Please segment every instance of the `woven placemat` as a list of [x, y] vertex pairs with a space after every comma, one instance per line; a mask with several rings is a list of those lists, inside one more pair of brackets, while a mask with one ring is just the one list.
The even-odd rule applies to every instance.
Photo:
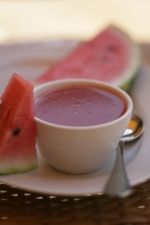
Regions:
[[111, 198], [104, 195], [92, 197], [76, 198], [72, 198], [60, 197], [45, 195], [37, 194], [20, 190], [13, 187], [9, 187], [3, 184], [0, 184], [0, 225], [31, 225], [29, 224], [48, 225], [50, 224], [55, 225], [95, 225], [99, 224], [104, 225], [112, 225], [116, 224], [121, 225], [125, 224], [128, 225], [143, 225], [150, 224], [150, 180], [136, 187], [133, 193], [130, 197], [123, 199], [115, 198]]

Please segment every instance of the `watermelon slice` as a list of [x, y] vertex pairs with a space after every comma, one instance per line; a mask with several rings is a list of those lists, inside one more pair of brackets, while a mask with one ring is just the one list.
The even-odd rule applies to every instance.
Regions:
[[0, 170], [0, 174], [8, 174], [12, 173], [23, 172], [33, 169], [37, 167], [36, 148], [35, 149], [36, 130], [34, 121], [33, 100], [33, 86], [27, 81], [22, 78], [18, 74], [13, 74], [4, 92], [1, 97], [0, 112]]
[[81, 44], [72, 52], [64, 59], [56, 64], [37, 79], [36, 83], [46, 82], [50, 80], [60, 79], [67, 78], [84, 78], [100, 80], [108, 82], [126, 89], [128, 88], [139, 67], [139, 53], [138, 49], [136, 45], [133, 41], [126, 33], [119, 29], [113, 26], [108, 27], [91, 40], [87, 42]]

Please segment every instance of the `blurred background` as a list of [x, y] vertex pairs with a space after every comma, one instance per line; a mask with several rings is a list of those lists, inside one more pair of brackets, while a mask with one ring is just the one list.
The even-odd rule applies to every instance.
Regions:
[[102, 29], [109, 24], [117, 24], [130, 34], [136, 41], [143, 42], [150, 42], [150, 0], [0, 0], [0, 43], [28, 42], [33, 41], [46, 41], [56, 39], [87, 39]]

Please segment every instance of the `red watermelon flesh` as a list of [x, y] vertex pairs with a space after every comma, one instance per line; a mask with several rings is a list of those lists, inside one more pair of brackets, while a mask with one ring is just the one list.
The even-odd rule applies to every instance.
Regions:
[[37, 167], [37, 163], [35, 143], [36, 137], [36, 131], [34, 119], [33, 100], [33, 86], [27, 81], [22, 78], [18, 74], [13, 74], [4, 92], [1, 97], [0, 112], [0, 174], [8, 174], [12, 173], [23, 172], [33, 169]]
[[[35, 81], [38, 83], [45, 82], [51, 80], [67, 78], [84, 78], [100, 80], [113, 83], [119, 86], [121, 81], [117, 82], [120, 78], [124, 80], [124, 79], [128, 81], [128, 79], [132, 74], [127, 73], [134, 73], [137, 68], [137, 60], [136, 53], [137, 55], [136, 49], [131, 39], [123, 32], [119, 29], [115, 27], [108, 27], [100, 33], [95, 37], [89, 41], [81, 44], [74, 50], [65, 58], [50, 68], [42, 75]], [[130, 71], [127, 70], [130, 68]]]

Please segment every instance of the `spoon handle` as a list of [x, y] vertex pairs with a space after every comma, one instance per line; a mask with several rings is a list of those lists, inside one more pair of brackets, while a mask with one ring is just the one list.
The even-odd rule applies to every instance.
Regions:
[[107, 182], [105, 187], [104, 192], [105, 193], [111, 196], [124, 197], [126, 197], [132, 192], [131, 188], [127, 175], [125, 168], [124, 158], [123, 156], [124, 148], [124, 144], [122, 140], [117, 147], [117, 152], [116, 161], [114, 167], [110, 176]]

